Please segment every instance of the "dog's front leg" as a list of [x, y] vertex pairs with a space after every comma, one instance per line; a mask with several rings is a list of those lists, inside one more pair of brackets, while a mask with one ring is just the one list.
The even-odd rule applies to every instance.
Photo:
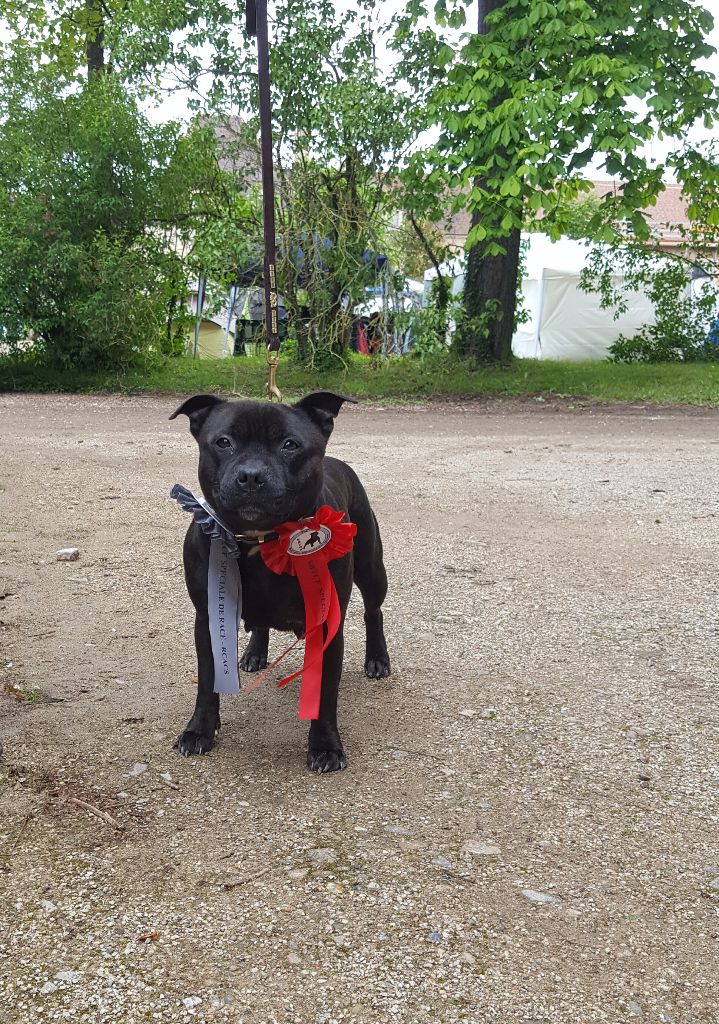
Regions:
[[310, 770], [317, 773], [339, 771], [346, 767], [347, 761], [337, 727], [337, 705], [339, 685], [342, 671], [344, 649], [343, 624], [324, 653], [323, 660], [322, 683], [319, 718], [312, 722], [309, 733], [307, 763]]
[[186, 728], [177, 738], [174, 745], [184, 756], [207, 753], [213, 745], [220, 726], [219, 695], [214, 693], [214, 663], [209, 625], [207, 583], [210, 542], [193, 523], [186, 534], [183, 554], [187, 587], [196, 612], [194, 633], [198, 672], [198, 689], [194, 713]]
[[207, 612], [198, 610], [195, 616], [195, 644], [198, 654], [198, 697], [195, 707], [195, 713], [175, 741], [176, 748], [186, 759], [194, 754], [207, 754], [215, 740], [215, 735], [220, 726], [219, 713], [219, 694], [214, 692], [215, 676], [215, 668], [212, 656], [212, 643], [210, 639], [210, 627]]
[[214, 743], [216, 734], [220, 727], [219, 702], [219, 695], [214, 692], [214, 667], [207, 610], [197, 609], [195, 621], [195, 641], [198, 665], [198, 688], [195, 711], [186, 728], [175, 741], [175, 747], [185, 756], [208, 753]]

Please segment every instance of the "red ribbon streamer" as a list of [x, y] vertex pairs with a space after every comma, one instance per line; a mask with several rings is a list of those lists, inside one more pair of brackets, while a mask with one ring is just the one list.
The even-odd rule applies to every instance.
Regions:
[[[319, 718], [323, 654], [338, 631], [341, 621], [341, 611], [337, 594], [327, 562], [346, 555], [352, 548], [356, 529], [355, 523], [343, 522], [346, 512], [339, 512], [325, 505], [318, 509], [314, 516], [304, 520], [285, 523], [277, 528], [278, 538], [260, 545], [260, 552], [267, 567], [277, 574], [286, 573], [297, 577], [302, 592], [305, 608], [305, 655], [302, 669], [281, 680], [277, 685], [282, 687], [302, 675], [298, 717], [306, 721]], [[326, 624], [326, 634], [323, 641], [323, 628]]]

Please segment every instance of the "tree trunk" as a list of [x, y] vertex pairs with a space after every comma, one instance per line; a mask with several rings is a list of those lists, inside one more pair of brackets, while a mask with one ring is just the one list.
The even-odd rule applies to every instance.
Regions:
[[[482, 362], [510, 362], [512, 357], [512, 339], [516, 306], [520, 242], [520, 232], [517, 228], [501, 242], [505, 249], [505, 255], [485, 255], [486, 245], [480, 242], [469, 251], [464, 284], [464, 304], [468, 322], [460, 335], [460, 353]], [[481, 214], [475, 213], [472, 219], [472, 225], [481, 219]]]
[[85, 0], [85, 4], [89, 25], [85, 41], [87, 76], [89, 80], [95, 75], [104, 73], [106, 69], [104, 45], [104, 14], [101, 0]]
[[[503, 255], [486, 255], [487, 243], [478, 243], [469, 251], [464, 286], [464, 305], [468, 321], [459, 338], [459, 353], [483, 362], [510, 363], [512, 356], [512, 339], [516, 306], [520, 241], [520, 230], [514, 230], [506, 238], [496, 240], [506, 249]], [[478, 35], [487, 34], [486, 16], [503, 5], [506, 0], [478, 0]], [[482, 219], [482, 211], [474, 211], [471, 226], [478, 224]], [[483, 181], [477, 181], [480, 187], [487, 185]]]

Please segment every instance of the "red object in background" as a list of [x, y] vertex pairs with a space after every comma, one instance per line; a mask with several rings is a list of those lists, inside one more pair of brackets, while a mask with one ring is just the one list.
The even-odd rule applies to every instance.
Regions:
[[365, 329], [361, 321], [358, 325], [358, 338], [357, 349], [360, 354], [366, 355], [370, 355]]

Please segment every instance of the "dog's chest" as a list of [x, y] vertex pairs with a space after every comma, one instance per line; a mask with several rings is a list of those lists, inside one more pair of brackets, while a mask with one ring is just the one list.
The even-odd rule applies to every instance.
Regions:
[[299, 584], [296, 578], [287, 574], [277, 574], [272, 572], [265, 566], [259, 553], [252, 554], [242, 551], [239, 559], [243, 596], [243, 610], [242, 615], [246, 629], [267, 628], [286, 631], [305, 632], [305, 608]]

